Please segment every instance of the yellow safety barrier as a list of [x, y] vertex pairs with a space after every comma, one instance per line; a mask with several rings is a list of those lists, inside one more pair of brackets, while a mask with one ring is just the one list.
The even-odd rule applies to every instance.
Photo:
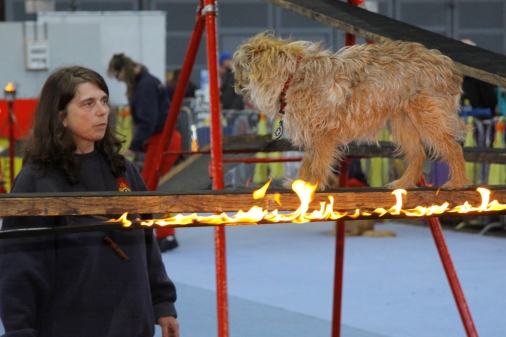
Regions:
[[[502, 164], [490, 164], [489, 170], [488, 181], [488, 185], [504, 185], [506, 182], [506, 165]], [[495, 129], [496, 133], [493, 145], [493, 148], [505, 148], [504, 135], [504, 117], [500, 117], [495, 125]]]
[[[477, 163], [472, 163], [466, 162], [466, 175], [472, 180], [473, 184], [478, 184], [479, 182], [479, 167]], [[474, 135], [474, 131], [475, 130], [471, 129], [466, 133], [466, 135], [464, 143], [464, 147], [476, 147], [477, 145]], [[467, 124], [472, 127], [473, 125], [473, 118], [474, 117], [471, 116], [467, 117]]]
[[[389, 171], [390, 173], [390, 165], [389, 158], [370, 158], [369, 175], [369, 185], [372, 187], [382, 187], [390, 182]], [[384, 128], [378, 135], [378, 141], [387, 141], [391, 140], [391, 134], [388, 128]]]
[[[267, 163], [255, 163], [255, 169], [253, 177], [253, 183], [257, 184], [261, 184], [267, 182], [267, 174], [268, 168]], [[257, 128], [257, 135], [268, 135], [266, 117], [262, 112], [259, 117]], [[257, 159], [258, 158], [267, 158], [267, 154], [264, 152], [260, 152], [255, 155]]]
[[[4, 187], [7, 192], [11, 191], [10, 165], [10, 159], [8, 154], [9, 144], [9, 140], [6, 138], [0, 138], [0, 147], [1, 151], [6, 150], [4, 156], [0, 157], [0, 171], [1, 169], [0, 178], [0, 184], [4, 183]], [[14, 157], [14, 175], [17, 175], [21, 169], [22, 165], [22, 157]]]

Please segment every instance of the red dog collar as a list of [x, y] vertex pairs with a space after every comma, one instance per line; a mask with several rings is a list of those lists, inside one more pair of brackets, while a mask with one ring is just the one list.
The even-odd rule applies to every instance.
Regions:
[[[278, 139], [282, 136], [283, 132], [283, 123], [282, 118], [285, 113], [285, 111], [284, 110], [287, 104], [286, 99], [286, 93], [289, 87], [291, 81], [293, 77], [293, 74], [290, 74], [287, 79], [285, 83], [282, 91], [280, 95], [280, 107], [278, 113], [281, 114], [281, 119], [279, 125], [275, 131], [274, 135], [276, 140], [277, 139]], [[296, 71], [302, 58], [300, 55], [297, 57], [296, 64]]]

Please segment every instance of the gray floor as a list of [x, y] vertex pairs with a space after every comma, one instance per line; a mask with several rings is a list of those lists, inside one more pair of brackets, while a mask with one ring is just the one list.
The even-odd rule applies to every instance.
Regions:
[[[333, 223], [314, 223], [301, 225], [269, 225], [226, 228], [230, 337], [330, 336], [335, 238], [328, 235]], [[377, 230], [394, 230], [398, 235], [394, 238], [350, 237], [346, 238], [342, 329], [342, 337], [449, 337], [466, 336], [431, 235], [428, 227], [388, 223], [377, 225]], [[506, 335], [506, 242], [505, 238], [487, 237], [445, 230], [446, 240], [476, 326], [480, 336], [500, 337]], [[217, 336], [215, 283], [214, 228], [187, 228], [176, 231], [180, 247], [163, 255], [169, 274], [178, 287], [179, 297], [177, 304], [182, 337], [196, 337]]]
[[[230, 313], [230, 336], [330, 336], [335, 238], [327, 234], [332, 227], [332, 223], [314, 223], [301, 225], [276, 225], [227, 228], [227, 266]], [[419, 337], [436, 336], [466, 336], [429, 229], [425, 227], [388, 223], [377, 225], [377, 230], [394, 230], [398, 235], [394, 238], [350, 237], [346, 239], [343, 311], [343, 337], [380, 336]], [[476, 326], [480, 336], [506, 336], [506, 239], [449, 231], [445, 231], [446, 240]], [[178, 230], [177, 234], [181, 247], [163, 254], [168, 271], [180, 289], [179, 307], [182, 337], [216, 336], [214, 239], [212, 228], [188, 228]]]
[[[330, 322], [327, 320], [260, 303], [235, 296], [229, 296], [229, 325], [230, 336], [252, 337], [267, 336], [330, 336]], [[178, 308], [180, 317], [179, 321], [181, 325], [181, 336], [213, 337], [217, 335], [216, 304], [216, 292], [181, 283], [176, 283], [181, 304]], [[367, 337], [382, 337], [380, 335], [347, 326], [343, 326], [342, 336]], [[157, 332], [157, 336], [161, 336], [161, 332]]]

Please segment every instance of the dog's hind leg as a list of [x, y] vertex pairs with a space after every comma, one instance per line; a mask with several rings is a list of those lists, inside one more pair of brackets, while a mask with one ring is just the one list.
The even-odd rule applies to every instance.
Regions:
[[404, 154], [404, 159], [407, 167], [403, 175], [397, 180], [387, 184], [387, 187], [395, 189], [400, 188], [405, 189], [410, 188], [414, 188], [419, 181], [422, 173], [422, 166], [426, 156], [423, 143], [419, 132], [411, 120], [407, 115], [403, 114], [398, 116], [393, 117], [391, 123], [394, 141], [398, 147], [398, 152]]
[[332, 136], [320, 134], [315, 138], [311, 144], [305, 146], [305, 152], [299, 172], [299, 179], [315, 184], [318, 183], [318, 189], [323, 190], [328, 184], [329, 179], [333, 172], [333, 165], [339, 157], [339, 153], [337, 145]]
[[408, 115], [411, 120], [416, 123], [417, 135], [429, 149], [433, 158], [440, 158], [449, 164], [450, 172], [450, 180], [441, 188], [450, 189], [458, 189], [466, 187], [470, 185], [470, 181], [466, 175], [465, 162], [462, 149], [455, 139], [459, 137], [459, 133], [465, 132], [466, 126], [462, 119], [456, 114], [445, 112], [452, 109], [436, 100], [431, 100], [424, 96], [422, 105], [418, 102], [415, 106], [421, 107], [417, 113], [413, 111]]
[[467, 177], [466, 170], [465, 160], [464, 160], [462, 147], [454, 140], [449, 138], [444, 142], [438, 143], [438, 147], [444, 147], [444, 151], [440, 150], [441, 155], [444, 159], [449, 165], [450, 173], [450, 180], [444, 184], [443, 184], [442, 188], [452, 190], [464, 188], [471, 185], [471, 180]]
[[472, 184], [466, 174], [465, 160], [464, 160], [462, 147], [454, 140], [455, 136], [444, 130], [432, 128], [430, 131], [428, 130], [423, 134], [424, 140], [430, 146], [434, 156], [439, 158], [448, 163], [450, 172], [450, 180], [443, 185], [442, 188], [452, 190], [464, 188]]

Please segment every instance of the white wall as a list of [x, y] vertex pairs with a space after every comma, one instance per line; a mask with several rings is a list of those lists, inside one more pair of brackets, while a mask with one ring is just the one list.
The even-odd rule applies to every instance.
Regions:
[[58, 67], [76, 64], [91, 68], [104, 76], [109, 87], [112, 104], [123, 104], [127, 102], [125, 95], [126, 88], [123, 83], [119, 83], [116, 79], [107, 77], [106, 71], [110, 59], [114, 53], [123, 52], [134, 60], [147, 66], [149, 70], [163, 82], [165, 78], [165, 43], [166, 17], [164, 12], [155, 11], [140, 12], [47, 12], [38, 14], [38, 23], [45, 23], [50, 52], [49, 57], [49, 69], [40, 71], [29, 71], [25, 69], [24, 48], [24, 38], [31, 33], [24, 30], [22, 22], [7, 22], [0, 23], [0, 40], [2, 44], [0, 51], [0, 87], [3, 88], [9, 81], [17, 84], [18, 88], [17, 97], [22, 98], [31, 98], [38, 97], [43, 84], [51, 72]]
[[0, 22], [0, 39], [1, 43], [0, 54], [0, 90], [4, 88], [8, 82], [14, 82], [17, 87], [17, 93], [18, 97], [25, 98], [37, 97], [41, 87], [49, 74], [49, 71], [33, 71], [29, 72], [25, 70], [24, 50], [23, 23], [17, 22]]
[[[138, 11], [134, 12], [44, 12], [38, 14], [38, 22], [59, 23], [67, 25], [67, 27], [78, 26], [85, 24], [98, 24], [100, 34], [97, 40], [98, 48], [90, 47], [86, 54], [92, 58], [98, 56], [100, 60], [99, 64], [92, 64], [90, 59], [90, 66], [105, 77], [110, 90], [111, 102], [118, 104], [126, 103], [125, 93], [126, 89], [123, 83], [118, 83], [115, 79], [106, 77], [106, 72], [109, 61], [113, 54], [122, 52], [137, 62], [144, 64], [152, 74], [160, 79], [164, 84], [165, 74], [165, 43], [166, 19], [165, 12], [157, 11]], [[89, 34], [84, 26], [80, 34], [74, 35], [77, 41]], [[65, 48], [63, 41], [60, 49]]]

